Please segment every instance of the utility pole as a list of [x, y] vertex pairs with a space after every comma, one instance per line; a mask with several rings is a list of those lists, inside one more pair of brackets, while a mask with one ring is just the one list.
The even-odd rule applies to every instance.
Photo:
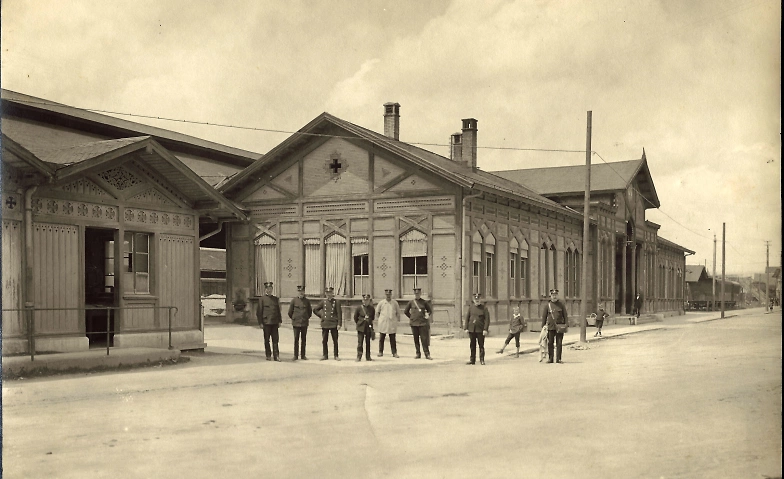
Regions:
[[585, 180], [583, 234], [582, 251], [581, 280], [580, 327], [580, 343], [586, 343], [586, 328], [588, 301], [588, 268], [589, 228], [590, 218], [589, 214], [590, 202], [590, 185], [591, 163], [591, 139], [592, 117], [592, 111], [587, 111], [587, 118], [586, 157], [586, 167]]
[[768, 271], [769, 267], [769, 249], [770, 241], [766, 241], [766, 267], [765, 271], [766, 279], [766, 283], [765, 296], [766, 300], [765, 307], [766, 311], [768, 311], [770, 303], [769, 292], [769, 275]]
[[725, 318], [725, 265], [725, 252], [726, 244], [725, 246], [726, 228], [726, 223], [723, 223], [722, 236], [722, 271], [721, 294], [721, 318]]
[[716, 297], [716, 287], [715, 283], [716, 273], [716, 236], [714, 233], [714, 241], [713, 258], [712, 281], [712, 292], [711, 311], [715, 311]]

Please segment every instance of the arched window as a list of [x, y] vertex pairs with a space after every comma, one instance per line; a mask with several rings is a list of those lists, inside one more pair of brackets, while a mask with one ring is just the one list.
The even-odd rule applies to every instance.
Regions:
[[335, 295], [346, 295], [347, 255], [347, 245], [346, 238], [337, 233], [333, 233], [325, 238], [325, 263], [326, 267], [325, 288], [333, 286]]
[[[255, 266], [256, 294], [260, 296], [264, 294], [264, 282], [270, 282], [276, 283], [276, 260], [277, 256], [276, 247], [276, 239], [265, 233], [254, 240], [255, 258]], [[273, 284], [273, 295], [277, 288], [277, 284]]]
[[352, 257], [353, 289], [352, 293], [355, 297], [366, 293], [370, 293], [369, 270], [369, 258], [368, 249], [369, 243], [367, 237], [351, 238]]
[[520, 297], [520, 277], [519, 241], [513, 237], [509, 243], [510, 251], [510, 264], [509, 271], [510, 275], [509, 282], [509, 296], [513, 298]]
[[495, 249], [496, 241], [494, 236], [490, 232], [485, 239], [485, 263], [484, 271], [485, 275], [484, 288], [484, 295], [487, 297], [496, 297], [495, 282], [495, 271], [496, 267], [495, 256]]
[[558, 288], [557, 281], [557, 273], [558, 269], [557, 264], [557, 251], [555, 245], [551, 243], [548, 253], [549, 274], [548, 279], [548, 287], [552, 289], [554, 288]]
[[541, 243], [539, 250], [539, 273], [538, 275], [539, 291], [540, 296], [547, 296], [549, 287], [550, 268], [550, 264], [548, 260], [548, 254], [549, 248], [546, 243]]
[[321, 256], [320, 251], [321, 241], [317, 238], [308, 238], [303, 240], [305, 263], [304, 269], [305, 277], [305, 290], [306, 294], [320, 296], [322, 292], [320, 284], [321, 278]]
[[417, 230], [411, 230], [400, 237], [400, 246], [402, 265], [401, 271], [402, 275], [401, 282], [403, 293], [409, 293], [415, 288], [421, 288], [424, 296], [428, 291], [428, 240], [427, 235]]
[[573, 254], [571, 248], [567, 248], [565, 253], [565, 257], [564, 286], [563, 297], [569, 297], [574, 296], [573, 287], [573, 267], [574, 269]]
[[479, 232], [475, 232], [472, 237], [472, 283], [471, 287], [472, 293], [476, 294], [481, 292], [481, 276], [482, 254], [482, 249], [483, 239]]

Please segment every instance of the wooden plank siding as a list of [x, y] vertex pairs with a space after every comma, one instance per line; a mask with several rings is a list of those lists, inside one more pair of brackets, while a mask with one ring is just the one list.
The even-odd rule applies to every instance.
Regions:
[[[79, 230], [77, 226], [45, 223], [33, 223], [33, 248], [36, 253], [33, 260], [34, 302], [36, 308], [75, 308], [80, 306], [80, 265]], [[58, 333], [81, 333], [78, 310], [70, 311], [38, 311], [35, 316], [35, 330], [37, 334]]]
[[[194, 238], [189, 236], [161, 234], [158, 239], [158, 252], [160, 260], [159, 288], [160, 306], [174, 306], [179, 308], [172, 324], [173, 329], [195, 328], [199, 326], [198, 315], [196, 314], [195, 279], [194, 275], [188, 273], [194, 270]], [[161, 309], [160, 314], [160, 327], [164, 329], [168, 327], [168, 311]]]
[[[23, 245], [22, 240], [22, 227], [20, 221], [3, 221], [2, 222], [2, 309], [17, 309], [23, 306], [21, 295]], [[7, 338], [20, 336], [26, 331], [22, 319], [23, 315], [15, 311], [3, 311], [2, 316], [2, 335]]]

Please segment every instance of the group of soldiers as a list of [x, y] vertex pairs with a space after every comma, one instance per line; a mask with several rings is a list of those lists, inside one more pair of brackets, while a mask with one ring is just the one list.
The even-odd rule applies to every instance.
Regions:
[[[334, 288], [328, 286], [325, 290], [325, 299], [319, 301], [314, 307], [305, 294], [305, 286], [297, 286], [298, 294], [290, 303], [288, 310], [294, 333], [294, 360], [307, 360], [306, 351], [307, 333], [310, 319], [313, 314], [319, 317], [322, 334], [322, 353], [321, 360], [329, 360], [329, 338], [332, 338], [334, 360], [340, 360], [339, 353], [338, 331], [343, 325], [342, 303], [334, 297]], [[397, 301], [392, 298], [392, 289], [385, 289], [385, 298], [373, 306], [370, 294], [364, 294], [362, 303], [355, 308], [352, 316], [355, 322], [358, 339], [356, 361], [361, 361], [364, 353], [366, 361], [372, 361], [370, 347], [370, 343], [377, 332], [379, 336], [379, 346], [378, 357], [383, 357], [386, 338], [388, 335], [392, 356], [398, 359], [396, 337], [401, 310]], [[259, 325], [263, 330], [266, 360], [280, 361], [279, 348], [279, 327], [282, 323], [282, 316], [279, 298], [273, 295], [273, 282], [264, 283], [265, 293], [260, 299], [256, 314]], [[430, 360], [430, 324], [432, 320], [432, 308], [429, 302], [421, 298], [421, 288], [414, 288], [414, 297], [401, 312], [408, 318], [413, 335], [416, 352], [415, 359], [420, 359], [423, 352], [426, 359]]]

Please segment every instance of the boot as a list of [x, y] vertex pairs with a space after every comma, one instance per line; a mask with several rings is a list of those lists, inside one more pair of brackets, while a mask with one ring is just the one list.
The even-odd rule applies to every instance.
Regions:
[[515, 357], [518, 358], [519, 358], [520, 353], [520, 349], [518, 346], [516, 352]]
[[334, 359], [337, 361], [340, 361], [340, 359], [338, 355], [335, 355]]
[[393, 357], [395, 358], [399, 358], [398, 354], [395, 352], [394, 354], [393, 352]]
[[358, 362], [360, 362], [362, 357], [361, 355], [358, 355], [355, 361]]
[[367, 355], [366, 357], [366, 361], [373, 361], [370, 355]]
[[504, 350], [506, 346], [506, 344], [504, 344], [501, 349], [497, 351], [497, 354], [503, 354]]

